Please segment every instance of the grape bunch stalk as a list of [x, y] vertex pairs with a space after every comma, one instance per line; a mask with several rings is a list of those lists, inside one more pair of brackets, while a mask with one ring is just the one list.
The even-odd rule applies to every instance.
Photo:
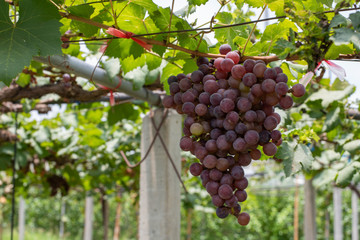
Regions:
[[248, 181], [245, 176], [243, 167], [249, 165], [252, 160], [260, 160], [262, 152], [268, 156], [275, 156], [278, 147], [282, 142], [281, 131], [275, 130], [281, 119], [279, 114], [274, 111], [274, 106], [278, 105], [284, 109], [289, 109], [293, 104], [293, 100], [289, 93], [296, 97], [302, 97], [305, 93], [305, 86], [296, 83], [290, 90], [287, 84], [288, 79], [280, 67], [268, 68], [264, 61], [248, 59], [239, 65], [240, 57], [237, 51], [232, 51], [229, 45], [225, 44], [220, 46], [219, 50], [226, 58], [209, 59], [202, 57], [197, 59], [198, 70], [186, 75], [181, 73], [176, 76], [169, 76], [168, 81], [171, 95], [163, 97], [163, 107], [176, 109], [179, 114], [186, 114], [183, 131], [184, 135], [179, 142], [182, 150], [191, 152], [200, 161], [193, 163], [190, 167], [191, 175], [200, 176], [203, 185], [212, 198], [212, 203], [217, 207], [216, 213], [219, 218], [224, 218], [231, 214], [236, 217], [240, 225], [247, 225], [250, 220], [250, 214], [241, 211], [240, 202], [247, 200], [247, 191]]

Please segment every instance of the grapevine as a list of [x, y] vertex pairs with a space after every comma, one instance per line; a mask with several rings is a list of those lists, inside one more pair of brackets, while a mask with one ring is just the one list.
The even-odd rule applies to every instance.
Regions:
[[191, 152], [200, 161], [191, 164], [190, 169], [191, 175], [200, 176], [203, 185], [211, 197], [213, 205], [217, 207], [216, 213], [219, 218], [225, 218], [231, 214], [237, 217], [239, 225], [247, 225], [250, 220], [250, 215], [242, 210], [240, 204], [248, 198], [246, 190], [248, 183], [243, 167], [248, 166], [252, 160], [260, 160], [262, 153], [270, 157], [276, 154], [277, 148], [282, 142], [281, 132], [276, 129], [281, 119], [280, 115], [274, 111], [274, 107], [278, 105], [284, 109], [292, 108], [293, 100], [289, 93], [296, 97], [304, 96], [305, 88], [302, 84], [296, 84], [289, 90], [287, 83], [288, 79], [280, 67], [268, 68], [264, 61], [248, 59], [239, 65], [240, 57], [238, 51], [233, 51], [228, 44], [220, 45], [219, 52], [226, 57], [209, 60], [203, 56], [197, 59], [198, 70], [186, 75], [182, 73], [168, 78], [170, 89], [170, 95], [163, 97], [163, 105], [167, 108], [174, 108], [180, 114], [186, 114], [183, 131], [184, 135], [179, 142], [182, 150]]

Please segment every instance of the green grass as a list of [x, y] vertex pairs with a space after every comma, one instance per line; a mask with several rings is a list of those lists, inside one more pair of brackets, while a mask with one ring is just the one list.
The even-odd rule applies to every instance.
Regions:
[[[25, 236], [24, 240], [63, 240], [67, 238], [65, 237], [61, 239], [60, 239], [58, 235], [52, 233], [46, 232], [42, 230], [36, 229], [26, 228], [25, 231]], [[5, 240], [11, 239], [10, 238], [11, 234], [10, 233], [10, 229], [5, 229], [2, 235], [2, 239]], [[18, 238], [18, 229], [15, 229], [14, 234], [14, 240], [17, 240]]]

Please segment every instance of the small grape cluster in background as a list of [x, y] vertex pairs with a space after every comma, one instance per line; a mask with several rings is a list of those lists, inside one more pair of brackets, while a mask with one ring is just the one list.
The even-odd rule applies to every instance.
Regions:
[[276, 154], [277, 148], [282, 142], [281, 132], [275, 129], [280, 122], [280, 115], [274, 111], [274, 106], [278, 105], [284, 109], [289, 109], [293, 104], [293, 98], [286, 94], [291, 93], [296, 97], [302, 97], [305, 92], [305, 86], [296, 83], [290, 90], [287, 84], [288, 79], [279, 67], [268, 68], [264, 61], [248, 59], [239, 65], [240, 57], [236, 51], [231, 51], [231, 47], [227, 44], [220, 46], [220, 53], [226, 57], [209, 60], [203, 57], [197, 59], [199, 69], [189, 74], [181, 74], [169, 77], [168, 81], [170, 88], [170, 96], [165, 96], [163, 100], [164, 108], [174, 108], [180, 114], [186, 114], [183, 131], [184, 135], [179, 142], [182, 150], [191, 152], [200, 161], [193, 163], [190, 167], [191, 175], [200, 176], [203, 185], [212, 198], [212, 202], [217, 208], [216, 213], [219, 218], [224, 218], [231, 214], [237, 217], [239, 224], [246, 225], [251, 221], [249, 214], [241, 211], [240, 203], [247, 199], [247, 191], [248, 181], [244, 174], [243, 166], [248, 166], [252, 160], [260, 160], [261, 154], [260, 148], [266, 156], [272, 156]]

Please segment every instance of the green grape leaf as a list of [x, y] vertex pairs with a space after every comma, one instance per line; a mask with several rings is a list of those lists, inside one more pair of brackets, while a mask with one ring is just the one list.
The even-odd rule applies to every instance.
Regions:
[[294, 151], [294, 147], [292, 142], [283, 142], [278, 149], [276, 154], [275, 157], [276, 157], [283, 160], [284, 170], [286, 177], [288, 177], [291, 175], [293, 167]]
[[16, 83], [20, 86], [23, 87], [27, 86], [30, 82], [31, 78], [30, 74], [20, 73], [20, 74], [17, 80], [16, 79]]
[[354, 92], [355, 88], [354, 86], [350, 85], [343, 90], [333, 91], [329, 91], [325, 89], [321, 89], [317, 92], [313, 94], [306, 100], [306, 105], [310, 106], [312, 102], [319, 101], [321, 101], [321, 104], [323, 108], [327, 108], [332, 102], [341, 100], [345, 98]]
[[59, 22], [60, 16], [56, 7], [47, 1], [39, 0], [19, 0], [19, 19], [15, 26], [11, 21], [9, 17], [9, 4], [4, 1], [0, 1], [0, 65], [0, 81], [3, 81], [7, 85], [9, 85], [12, 79], [26, 66], [30, 64], [33, 56], [38, 55], [44, 56], [57, 54], [61, 54], [61, 35], [59, 29], [61, 23]]
[[352, 45], [353, 44], [349, 44], [335, 45], [333, 43], [327, 52], [325, 56], [325, 59], [337, 59], [339, 56], [339, 54], [352, 54], [356, 51], [355, 50]]
[[278, 39], [272, 49], [272, 52], [276, 54], [280, 59], [284, 59], [290, 54], [296, 50], [296, 48], [291, 42], [284, 40], [286, 39], [280, 38], [282, 39]]
[[183, 72], [186, 74], [190, 73], [198, 69], [198, 68], [195, 61], [192, 59], [187, 59], [186, 61], [185, 59], [185, 64], [183, 66]]
[[146, 65], [148, 66], [148, 70], [150, 71], [155, 69], [159, 67], [160, 67], [162, 60], [160, 57], [153, 55], [149, 53], [147, 53], [146, 56]]
[[352, 153], [356, 152], [356, 151], [360, 150], [360, 140], [355, 140], [348, 142], [343, 146], [344, 150], [349, 152]]
[[349, 15], [349, 17], [351, 21], [353, 26], [356, 31], [360, 31], [360, 12], [355, 12], [357, 13], [353, 13]]
[[280, 38], [287, 38], [287, 37], [289, 33], [290, 29], [292, 29], [297, 32], [297, 28], [294, 22], [289, 21], [291, 20], [286, 19], [281, 22], [273, 24], [267, 26], [261, 38], [261, 41], [270, 41], [272, 42]]
[[335, 43], [335, 45], [349, 44], [350, 42], [354, 44], [357, 48], [360, 48], [360, 33], [356, 32], [355, 33], [352, 29], [346, 28], [341, 28], [337, 29], [334, 29], [335, 34], [329, 38]]
[[130, 2], [143, 7], [150, 12], [155, 11], [158, 9], [157, 5], [151, 0], [130, 0], [132, 1]]
[[326, 5], [327, 7], [331, 8], [332, 6], [333, 0], [320, 0], [321, 3]]
[[108, 114], [108, 123], [111, 125], [113, 125], [120, 121], [124, 119], [135, 121], [139, 116], [139, 111], [135, 109], [134, 110], [134, 105], [131, 103], [123, 103], [125, 104], [120, 104], [113, 107], [109, 109]]
[[294, 154], [293, 169], [294, 167], [295, 171], [300, 170], [301, 166], [305, 172], [309, 172], [310, 171], [312, 167], [312, 163], [314, 159], [312, 155], [311, 151], [308, 146], [307, 146], [303, 144], [298, 144], [295, 150]]
[[119, 60], [114, 58], [110, 58], [102, 63], [103, 67], [107, 74], [109, 78], [110, 79], [114, 79], [120, 71], [120, 65]]
[[271, 3], [268, 3], [268, 7], [271, 11], [275, 12], [276, 16], [283, 16], [284, 14], [284, 0], [276, 0], [274, 1], [270, 1], [272, 2], [268, 1]]
[[332, 108], [332, 109], [326, 116], [326, 118], [323, 127], [323, 131], [326, 132], [330, 131], [337, 127], [340, 123], [341, 125], [341, 119], [340, 117], [341, 109], [336, 103], [336, 106]]
[[130, 56], [126, 58], [121, 61], [121, 68], [125, 74], [138, 67], [141, 67], [145, 65], [145, 54], [142, 54], [141, 57], [140, 57], [136, 59], [131, 55]]
[[337, 15], [335, 15], [333, 19], [331, 21], [329, 27], [330, 28], [336, 27], [340, 25], [345, 25], [347, 24], [347, 20], [343, 15], [339, 14]]
[[199, 6], [203, 4], [206, 4], [208, 0], [188, 0], [189, 5], [194, 5]]
[[131, 39], [125, 39], [117, 38], [117, 39], [110, 40], [106, 51], [106, 55], [110, 57], [116, 57], [114, 58], [124, 59], [132, 55], [134, 59], [135, 59], [141, 56], [144, 52], [144, 48], [142, 47]]
[[[71, 24], [73, 29], [77, 29], [82, 33], [83, 33], [85, 37], [90, 37], [94, 35], [98, 32], [99, 28], [95, 26], [81, 22], [74, 20], [72, 20]], [[89, 19], [91, 15], [92, 15], [94, 11], [94, 7], [93, 7], [89, 5], [81, 5], [77, 6], [69, 7], [68, 10], [73, 15]]]
[[356, 167], [357, 168], [359, 168], [359, 162], [353, 162], [349, 164], [344, 168], [339, 171], [337, 176], [336, 179], [336, 185], [341, 186], [339, 187], [344, 187], [348, 186], [351, 182], [353, 178], [357, 171]]

